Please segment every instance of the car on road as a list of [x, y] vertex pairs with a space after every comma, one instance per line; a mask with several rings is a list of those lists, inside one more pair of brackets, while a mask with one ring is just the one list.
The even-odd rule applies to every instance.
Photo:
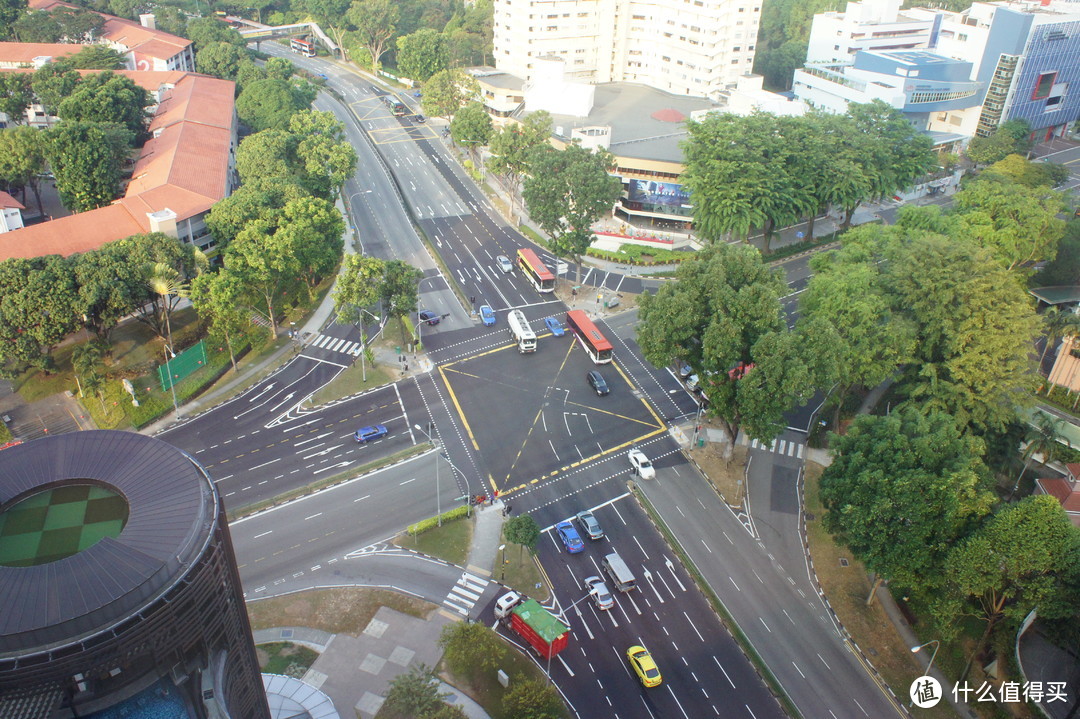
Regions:
[[644, 687], [649, 688], [659, 686], [662, 682], [661, 674], [651, 655], [644, 647], [635, 645], [630, 647], [627, 651], [627, 658], [632, 668]]
[[481, 305], [479, 309], [482, 321], [484, 326], [493, 326], [496, 322], [496, 318], [495, 311], [488, 305]]
[[601, 578], [597, 576], [591, 576], [583, 580], [584, 584], [597, 608], [603, 610], [610, 610], [614, 605], [614, 600], [612, 595]]
[[548, 317], [543, 321], [554, 337], [562, 337], [565, 333], [565, 327], [554, 317]]
[[599, 397], [609, 394], [610, 389], [604, 378], [599, 371], [591, 370], [587, 374], [587, 381]]
[[422, 94], [420, 90], [416, 90], [412, 93], [413, 97], [418, 98], [422, 97]]
[[417, 113], [414, 117], [415, 122], [420, 123], [425, 123], [426, 119], [424, 115]]
[[501, 271], [504, 273], [510, 273], [513, 269], [513, 264], [507, 256], [503, 255], [498, 255], [495, 259], [496, 263]]
[[560, 540], [569, 554], [582, 552], [584, 548], [584, 544], [570, 520], [557, 523], [555, 528]]
[[438, 325], [441, 320], [440, 316], [433, 311], [425, 309], [419, 311], [418, 315], [420, 322], [425, 322], [430, 326]]
[[576, 518], [581, 526], [586, 536], [593, 540], [598, 540], [604, 538], [604, 533], [599, 523], [591, 511], [585, 510], [577, 514]]
[[655, 478], [655, 470], [651, 462], [644, 453], [636, 449], [631, 449], [628, 454], [628, 458], [635, 474], [646, 480]]
[[387, 427], [378, 423], [377, 425], [367, 426], [361, 428], [354, 433], [354, 439], [359, 443], [364, 443], [384, 437], [388, 432]]

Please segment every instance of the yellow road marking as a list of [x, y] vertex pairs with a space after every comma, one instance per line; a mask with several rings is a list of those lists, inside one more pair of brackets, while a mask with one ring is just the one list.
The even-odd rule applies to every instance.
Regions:
[[439, 371], [447, 388], [452, 401], [464, 425], [470, 440], [475, 450], [479, 452], [479, 447], [473, 432], [461, 407], [454, 391], [444, 372], [444, 368], [440, 366]]

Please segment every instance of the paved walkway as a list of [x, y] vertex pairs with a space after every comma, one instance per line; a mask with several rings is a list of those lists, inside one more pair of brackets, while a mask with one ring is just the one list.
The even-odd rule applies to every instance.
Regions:
[[[482, 574], [488, 577], [492, 577], [499, 558], [499, 547], [503, 545], [502, 528], [505, 517], [504, 513], [507, 507], [501, 499], [497, 499], [493, 504], [480, 506], [475, 509], [472, 543], [467, 561], [467, 570], [474, 573]], [[496, 575], [495, 579], [502, 579]]]

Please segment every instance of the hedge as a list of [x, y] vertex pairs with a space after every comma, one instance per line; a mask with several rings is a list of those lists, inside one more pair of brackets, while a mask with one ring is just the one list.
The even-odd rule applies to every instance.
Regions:
[[[587, 251], [587, 255], [599, 259], [616, 262], [622, 262], [646, 266], [670, 264], [677, 264], [695, 257], [696, 253], [689, 251], [679, 251], [660, 248], [653, 248], [635, 244], [624, 244], [616, 251], [608, 251], [592, 248]], [[641, 259], [646, 254], [653, 259], [646, 261]]]
[[[423, 520], [407, 527], [408, 534], [415, 536], [438, 527], [440, 517], [436, 516], [428, 519]], [[470, 507], [466, 505], [454, 509], [441, 515], [442, 522], [444, 523], [461, 519], [466, 518], [469, 514]]]

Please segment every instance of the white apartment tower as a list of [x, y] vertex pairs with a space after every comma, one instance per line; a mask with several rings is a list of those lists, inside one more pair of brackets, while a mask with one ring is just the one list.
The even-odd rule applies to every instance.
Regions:
[[751, 71], [760, 17], [761, 0], [494, 0], [494, 53], [497, 68], [531, 82], [536, 71], [536, 58], [555, 56], [563, 60], [566, 80], [591, 83], [626, 82], [639, 83], [676, 94], [716, 98], [720, 90], [734, 86], [739, 77]]

